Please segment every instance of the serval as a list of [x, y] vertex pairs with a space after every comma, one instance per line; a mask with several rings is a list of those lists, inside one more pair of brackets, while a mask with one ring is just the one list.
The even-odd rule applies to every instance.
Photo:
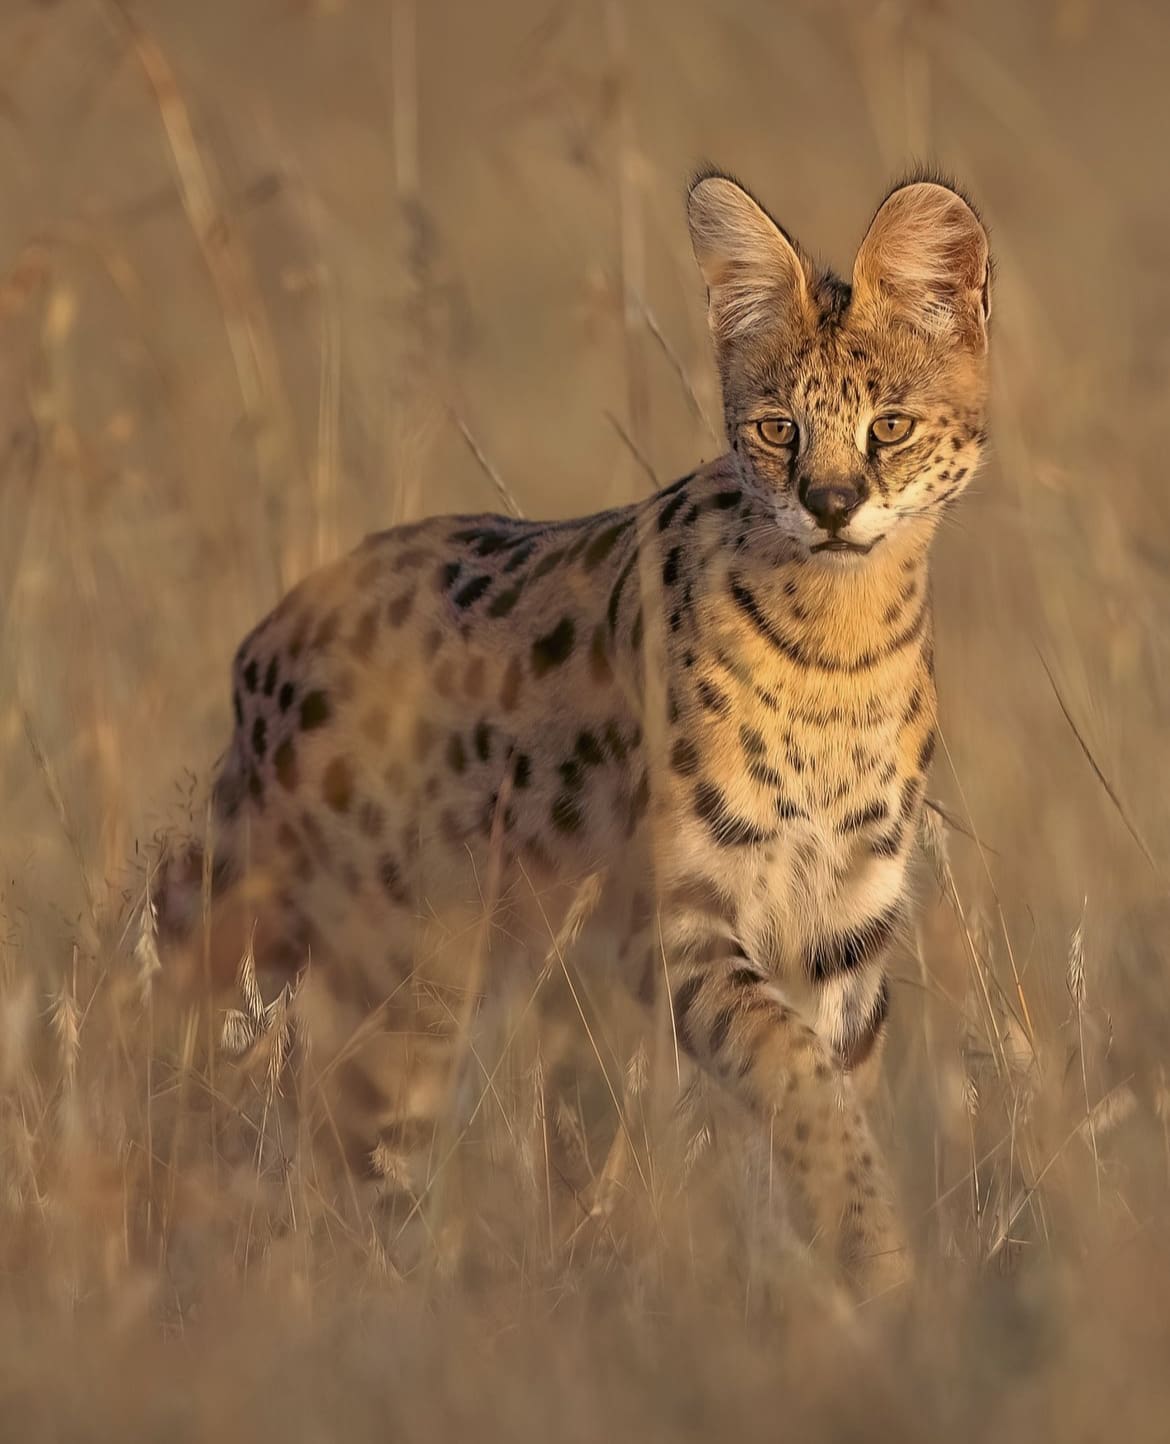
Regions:
[[[333, 1115], [355, 1167], [422, 1147], [448, 1089], [457, 1040], [488, 996], [532, 972], [582, 876], [605, 876], [596, 916], [610, 940], [589, 962], [646, 1004], [666, 1000], [677, 1046], [764, 1119], [813, 1234], [861, 1288], [886, 1288], [909, 1269], [890, 1189], [862, 1111], [889, 1012], [888, 963], [908, 910], [908, 873], [936, 731], [929, 582], [931, 539], [975, 470], [985, 434], [990, 274], [988, 238], [971, 205], [950, 185], [916, 178], [889, 193], [864, 236], [848, 283], [817, 267], [741, 184], [714, 171], [693, 182], [687, 210], [722, 387], [728, 452], [644, 500], [579, 519], [543, 523], [492, 515], [440, 516], [378, 534], [298, 585], [241, 643], [233, 669], [234, 736], [214, 789], [214, 864], [194, 853], [169, 875], [160, 907], [171, 934], [197, 926], [200, 869], [215, 878], [214, 954], [236, 959], [247, 933], [264, 968], [307, 972], [316, 1055], [332, 1058]], [[487, 906], [493, 922], [471, 977], [468, 933]]]

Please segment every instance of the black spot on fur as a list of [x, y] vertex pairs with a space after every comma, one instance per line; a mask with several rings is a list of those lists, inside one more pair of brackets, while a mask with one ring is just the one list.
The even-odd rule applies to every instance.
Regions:
[[326, 767], [322, 781], [322, 793], [327, 805], [335, 811], [343, 813], [349, 809], [353, 794], [353, 774], [351, 765], [345, 757], [337, 757]]
[[730, 703], [726, 695], [706, 679], [701, 679], [697, 684], [696, 689], [699, 700], [704, 709], [718, 715], [725, 715], [730, 709]]
[[742, 989], [756, 986], [768, 980], [763, 975], [753, 968], [741, 967], [733, 970], [729, 973], [727, 981], [733, 988]]
[[673, 496], [662, 509], [658, 516], [657, 525], [660, 532], [665, 531], [670, 525], [679, 510], [687, 501], [687, 495], [685, 491], [680, 491]]
[[264, 716], [257, 716], [254, 721], [252, 731], [252, 747], [257, 758], [261, 759], [265, 756], [267, 741], [266, 743], [267, 726]]
[[263, 692], [266, 697], [271, 697], [274, 692], [278, 678], [279, 670], [277, 656], [273, 656], [266, 670]]
[[896, 857], [900, 851], [903, 839], [903, 829], [899, 826], [892, 831], [883, 834], [873, 841], [870, 847], [871, 854], [877, 857]]
[[533, 576], [538, 579], [544, 577], [550, 572], [565, 558], [565, 548], [557, 548], [545, 554], [536, 565], [533, 570]]
[[575, 624], [571, 618], [565, 616], [552, 631], [537, 639], [532, 646], [532, 668], [535, 675], [539, 677], [551, 669], [564, 663], [571, 654], [575, 639]]
[[863, 808], [854, 810], [846, 814], [842, 819], [839, 825], [839, 831], [846, 833], [860, 830], [868, 826], [882, 821], [886, 818], [888, 811], [886, 804], [881, 801], [875, 801]]
[[448, 763], [453, 772], [459, 774], [465, 771], [467, 762], [466, 751], [462, 739], [456, 732], [449, 737], [446, 754]]
[[609, 554], [618, 540], [631, 524], [628, 518], [603, 529], [591, 538], [583, 553], [583, 564], [587, 570], [592, 570], [602, 563]]
[[475, 752], [481, 762], [487, 762], [491, 756], [492, 728], [486, 721], [481, 720], [475, 727], [473, 737]]
[[559, 795], [553, 803], [552, 812], [552, 821], [558, 830], [567, 834], [574, 834], [580, 830], [583, 820], [583, 816], [578, 800], [571, 794], [566, 792]]
[[524, 789], [530, 785], [531, 777], [531, 759], [526, 753], [518, 753], [515, 758], [513, 766], [513, 785], [518, 789]]
[[479, 600], [492, 584], [492, 579], [490, 575], [485, 574], [473, 578], [462, 586], [455, 594], [453, 599], [456, 606], [461, 609], [465, 609]]
[[816, 944], [806, 956], [805, 965], [809, 977], [815, 982], [823, 982], [836, 976], [855, 972], [878, 955], [892, 940], [898, 916], [896, 910], [889, 910], [863, 926]]
[[675, 772], [682, 776], [693, 776], [698, 770], [700, 761], [698, 751], [691, 739], [684, 737], [679, 737], [675, 742], [670, 753], [670, 765]]
[[322, 726], [329, 721], [331, 713], [329, 702], [325, 693], [319, 689], [306, 695], [301, 704], [300, 713], [300, 726], [305, 731], [313, 730]]
[[291, 706], [295, 697], [295, 687], [293, 683], [289, 682], [284, 682], [281, 687], [278, 698], [278, 703], [282, 713], [286, 713]]
[[740, 739], [745, 752], [750, 757], [763, 757], [766, 753], [766, 743], [761, 733], [756, 729], [743, 723], [740, 728]]
[[493, 618], [501, 618], [507, 616], [513, 609], [521, 596], [525, 583], [521, 581], [496, 596], [488, 607], [488, 615]]
[[624, 763], [628, 755], [628, 749], [618, 726], [615, 722], [611, 721], [606, 724], [604, 735], [605, 745], [611, 758], [618, 763]]
[[719, 845], [734, 847], [759, 845], [772, 839], [774, 832], [760, 828], [748, 820], [738, 816], [732, 812], [722, 791], [710, 781], [698, 783], [695, 792], [695, 813], [707, 826], [712, 837]]
[[722, 491], [715, 494], [709, 499], [709, 504], [712, 509], [725, 510], [735, 507], [741, 501], [743, 493], [740, 489]]
[[575, 749], [577, 755], [586, 766], [599, 766], [605, 761], [604, 752], [601, 745], [595, 735], [588, 731], [582, 731], [578, 736]]
[[750, 757], [747, 762], [747, 771], [753, 780], [766, 787], [778, 788], [784, 785], [785, 780], [782, 773], [759, 757]]
[[408, 894], [402, 879], [401, 871], [396, 860], [390, 854], [383, 854], [378, 863], [378, 879], [385, 893], [394, 904], [403, 905], [408, 901]]
[[256, 660], [252, 659], [248, 663], [244, 669], [242, 676], [246, 687], [249, 693], [255, 693], [257, 689], [259, 677], [259, 669]]
[[510, 574], [520, 569], [529, 560], [536, 548], [537, 542], [533, 539], [529, 539], [515, 549], [502, 569], [505, 574]]

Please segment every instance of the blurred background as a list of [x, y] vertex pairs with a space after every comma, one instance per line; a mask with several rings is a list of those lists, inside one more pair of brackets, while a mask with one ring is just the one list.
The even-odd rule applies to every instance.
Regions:
[[[1170, 731], [1170, 167], [1170, 13], [1156, 0], [671, 0], [2, 0], [0, 35], [0, 1184], [3, 1188], [0, 1393], [29, 1437], [64, 1437], [81, 1422], [115, 1437], [263, 1433], [328, 1438], [331, 1417], [372, 1436], [390, 1419], [403, 1438], [457, 1437], [472, 1418], [492, 1437], [526, 1437], [576, 1418], [574, 1438], [613, 1428], [654, 1438], [773, 1434], [780, 1408], [827, 1438], [936, 1438], [942, 1428], [1026, 1438], [1059, 1408], [1069, 1438], [1162, 1436], [1169, 1315]], [[921, 882], [922, 930], [901, 964], [883, 1118], [898, 1151], [926, 1262], [921, 1300], [873, 1346], [825, 1309], [733, 1287], [724, 1303], [737, 1328], [715, 1334], [690, 1291], [696, 1238], [659, 1257], [650, 1283], [632, 1265], [558, 1263], [537, 1287], [517, 1262], [504, 1294], [401, 1297], [358, 1269], [341, 1293], [364, 1298], [361, 1327], [340, 1304], [302, 1326], [264, 1301], [283, 1265], [240, 1258], [237, 1196], [209, 1194], [205, 1270], [246, 1279], [177, 1356], [165, 1341], [189, 1328], [168, 1240], [132, 1166], [167, 1050], [149, 1015], [100, 1002], [133, 958], [133, 915], [152, 838], [192, 813], [229, 731], [228, 664], [239, 639], [297, 578], [375, 529], [448, 509], [562, 516], [638, 498], [723, 450], [719, 400], [682, 206], [689, 171], [706, 159], [741, 175], [803, 246], [848, 275], [856, 245], [890, 182], [921, 161], [958, 178], [989, 222], [998, 270], [993, 306], [995, 391], [990, 458], [939, 544], [934, 569], [943, 732]], [[137, 1101], [132, 1122], [88, 1119], [92, 1173], [79, 1186], [58, 1125], [92, 1041], [105, 1060], [122, 1049]], [[836, 1390], [826, 1357], [848, 1357], [856, 1391]], [[303, 1291], [326, 1287], [305, 1260], [286, 1275]], [[75, 1250], [78, 1232], [101, 1242], [100, 1263]], [[67, 1358], [71, 1382], [45, 1395]]]

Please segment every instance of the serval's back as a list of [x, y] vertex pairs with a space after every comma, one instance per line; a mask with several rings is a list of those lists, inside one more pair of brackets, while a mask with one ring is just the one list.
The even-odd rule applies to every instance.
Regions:
[[[816, 269], [737, 182], [711, 173], [692, 186], [688, 210], [723, 387], [729, 453], [644, 501], [579, 520], [543, 524], [492, 516], [440, 517], [380, 534], [298, 586], [241, 645], [232, 675], [236, 730], [216, 788], [216, 952], [233, 958], [250, 928], [265, 967], [309, 971], [316, 1054], [336, 1057], [332, 1114], [355, 1166], [421, 1146], [448, 1091], [453, 1042], [484, 996], [532, 973], [577, 880], [601, 872], [611, 976], [648, 1004], [667, 993], [678, 1044], [767, 1120], [813, 1230], [871, 1285], [900, 1277], [907, 1268], [887, 1186], [858, 1103], [876, 1063], [890, 1002], [886, 964], [907, 915], [907, 871], [936, 733], [927, 555], [940, 519], [973, 473], [984, 434], [989, 276], [987, 237], [969, 204], [945, 184], [916, 180], [892, 191], [857, 252], [851, 285]], [[196, 897], [174, 869], [163, 905], [172, 932], [190, 927]], [[470, 967], [468, 931], [489, 907], [486, 955]]]

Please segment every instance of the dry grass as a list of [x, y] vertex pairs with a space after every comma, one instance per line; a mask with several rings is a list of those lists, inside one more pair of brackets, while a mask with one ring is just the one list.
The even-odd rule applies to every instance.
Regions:
[[[1170, 1337], [1170, 745], [1170, 510], [1163, 421], [1170, 375], [1170, 176], [1142, 153], [1168, 130], [1170, 22], [1154, 3], [787, 0], [460, 3], [456, 0], [8, 1], [0, 18], [0, 1174], [0, 1427], [7, 1438], [767, 1438], [1164, 1438]], [[522, 1018], [506, 1020], [500, 1056], [477, 1058], [480, 1105], [419, 1207], [412, 1265], [315, 1171], [296, 1134], [296, 1091], [313, 1080], [282, 1001], [251, 999], [231, 1018], [176, 1001], [138, 919], [154, 832], [200, 814], [202, 783], [227, 732], [226, 663], [239, 636], [307, 567], [396, 520], [453, 508], [564, 514], [639, 495], [713, 453], [717, 399], [679, 200], [686, 168], [707, 154], [744, 173], [806, 242], [844, 263], [889, 175], [923, 155], [960, 174], [990, 217], [999, 261], [995, 454], [938, 554], [936, 584], [944, 734], [924, 855], [920, 936], [901, 962], [883, 1119], [899, 1161], [923, 1276], [905, 1313], [842, 1311], [790, 1246], [760, 1142], [708, 1102], [672, 1121], [664, 1052], [630, 1055], [595, 1030], [582, 1095], [545, 1110], [545, 1059]], [[556, 1213], [563, 1158], [595, 1182], [602, 1216], [566, 1233]], [[466, 1267], [449, 1277], [450, 1235], [463, 1229]]]

